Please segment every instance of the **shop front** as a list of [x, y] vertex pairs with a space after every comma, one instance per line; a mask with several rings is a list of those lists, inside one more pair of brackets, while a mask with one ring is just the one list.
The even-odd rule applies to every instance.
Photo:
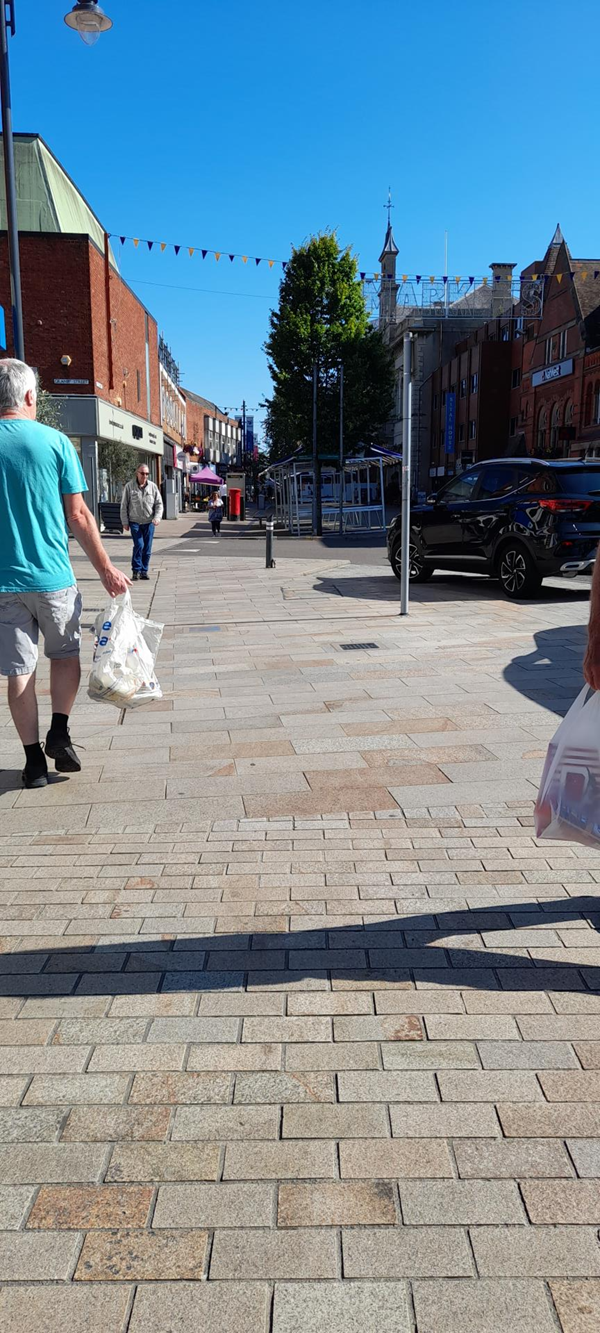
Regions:
[[88, 486], [87, 501], [92, 512], [98, 517], [100, 504], [115, 504], [120, 502], [123, 487], [142, 463], [148, 466], [151, 479], [160, 485], [162, 481], [162, 468], [164, 444], [162, 428], [142, 418], [93, 396], [57, 395], [62, 430], [71, 438], [80, 458]]

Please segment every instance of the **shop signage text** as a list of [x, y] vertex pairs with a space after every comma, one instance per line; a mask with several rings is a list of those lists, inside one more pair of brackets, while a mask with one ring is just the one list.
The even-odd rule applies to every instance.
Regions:
[[533, 373], [531, 379], [532, 386], [535, 387], [564, 377], [572, 373], [573, 369], [573, 358], [550, 365], [539, 371]]

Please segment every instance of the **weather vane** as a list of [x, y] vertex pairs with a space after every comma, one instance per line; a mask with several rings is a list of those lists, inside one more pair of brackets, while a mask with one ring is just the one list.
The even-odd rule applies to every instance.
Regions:
[[387, 203], [383, 206], [387, 209], [388, 215], [388, 227], [391, 223], [391, 211], [394, 206], [392, 203], [391, 186], [388, 189], [388, 198]]

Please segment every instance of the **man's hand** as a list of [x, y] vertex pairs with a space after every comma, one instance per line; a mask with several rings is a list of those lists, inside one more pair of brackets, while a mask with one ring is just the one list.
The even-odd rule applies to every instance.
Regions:
[[159, 518], [153, 520], [155, 528], [157, 526], [158, 526], [161, 521], [161, 519]]
[[600, 639], [590, 636], [587, 651], [584, 659], [583, 670], [585, 681], [593, 690], [600, 690]]
[[108, 593], [113, 597], [125, 592], [131, 584], [130, 578], [113, 565], [108, 564], [100, 575], [103, 585]]
[[124, 525], [123, 530], [124, 532], [128, 532], [130, 531], [129, 526]]

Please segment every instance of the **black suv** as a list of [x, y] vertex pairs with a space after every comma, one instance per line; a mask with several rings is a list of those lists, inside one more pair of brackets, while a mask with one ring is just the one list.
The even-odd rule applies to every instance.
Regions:
[[[483, 573], [498, 578], [507, 597], [526, 598], [534, 595], [544, 577], [591, 572], [600, 538], [600, 461], [548, 461], [533, 458], [480, 462], [451, 480], [426, 502], [411, 509], [410, 576], [411, 582], [426, 582], [436, 569]], [[398, 579], [401, 574], [401, 516], [396, 517], [389, 526], [387, 538], [389, 560]]]

